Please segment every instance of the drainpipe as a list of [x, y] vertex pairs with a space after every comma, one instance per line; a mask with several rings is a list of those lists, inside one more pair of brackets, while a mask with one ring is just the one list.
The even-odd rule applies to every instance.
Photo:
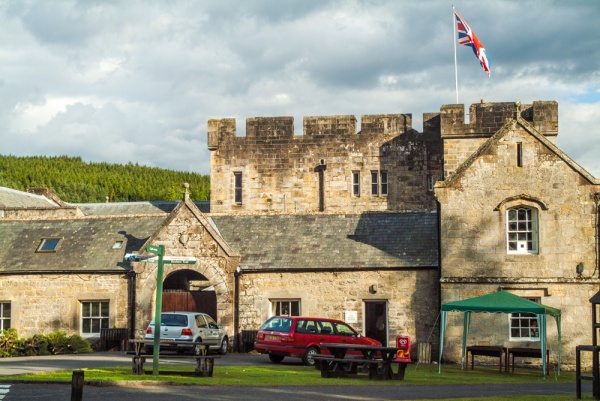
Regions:
[[234, 351], [239, 353], [240, 348], [239, 341], [240, 343], [239, 322], [239, 278], [241, 275], [241, 270], [239, 266], [235, 269], [234, 276], [235, 280], [234, 289]]

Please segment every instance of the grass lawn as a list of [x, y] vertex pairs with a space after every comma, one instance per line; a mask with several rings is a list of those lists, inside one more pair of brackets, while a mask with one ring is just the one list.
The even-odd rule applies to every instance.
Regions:
[[[145, 370], [146, 375], [134, 375], [129, 367], [125, 366], [106, 368], [96, 368], [84, 369], [85, 380], [97, 382], [152, 381], [199, 385], [248, 386], [315, 385], [341, 386], [413, 385], [520, 383], [547, 383], [558, 382], [575, 383], [575, 372], [561, 372], [560, 377], [553, 374], [544, 379], [540, 369], [516, 369], [514, 374], [501, 373], [494, 367], [479, 367], [474, 370], [462, 370], [460, 366], [444, 365], [439, 375], [437, 365], [408, 365], [404, 381], [372, 381], [365, 375], [360, 375], [355, 378], [321, 378], [319, 371], [314, 368], [300, 365], [279, 365], [275, 364], [266, 366], [215, 366], [213, 377], [195, 377], [192, 366], [183, 366], [161, 365], [159, 376], [152, 375], [152, 366], [148, 365]], [[73, 371], [59, 371], [54, 372], [0, 377], [0, 382], [31, 381], [44, 381], [71, 382]]]

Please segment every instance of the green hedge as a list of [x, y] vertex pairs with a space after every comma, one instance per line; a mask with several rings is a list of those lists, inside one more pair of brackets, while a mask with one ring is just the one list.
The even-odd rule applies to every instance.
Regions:
[[89, 341], [78, 335], [67, 336], [63, 331], [57, 331], [47, 334], [37, 334], [28, 338], [19, 338], [16, 328], [9, 329], [0, 331], [0, 357], [30, 356], [41, 355], [73, 354], [82, 353], [89, 353], [93, 351]]

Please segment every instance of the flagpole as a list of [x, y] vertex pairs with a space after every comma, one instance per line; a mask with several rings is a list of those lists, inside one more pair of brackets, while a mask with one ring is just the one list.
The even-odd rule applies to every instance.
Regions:
[[460, 103], [459, 102], [458, 95], [458, 83], [457, 60], [457, 48], [456, 44], [457, 40], [457, 26], [455, 13], [455, 9], [454, 5], [452, 5], [452, 9], [453, 11], [452, 15], [453, 23], [453, 34], [454, 54], [454, 58], [455, 80], [455, 86], [456, 100], [456, 104]]

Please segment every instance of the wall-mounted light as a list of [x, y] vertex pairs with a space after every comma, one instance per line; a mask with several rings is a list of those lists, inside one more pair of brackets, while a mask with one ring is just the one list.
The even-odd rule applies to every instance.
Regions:
[[582, 278], [582, 274], [584, 270], [584, 266], [583, 262], [579, 262], [576, 267], [576, 271], [578, 275], [578, 278]]
[[374, 284], [369, 287], [369, 291], [372, 295], [373, 294], [377, 293], [377, 284]]

